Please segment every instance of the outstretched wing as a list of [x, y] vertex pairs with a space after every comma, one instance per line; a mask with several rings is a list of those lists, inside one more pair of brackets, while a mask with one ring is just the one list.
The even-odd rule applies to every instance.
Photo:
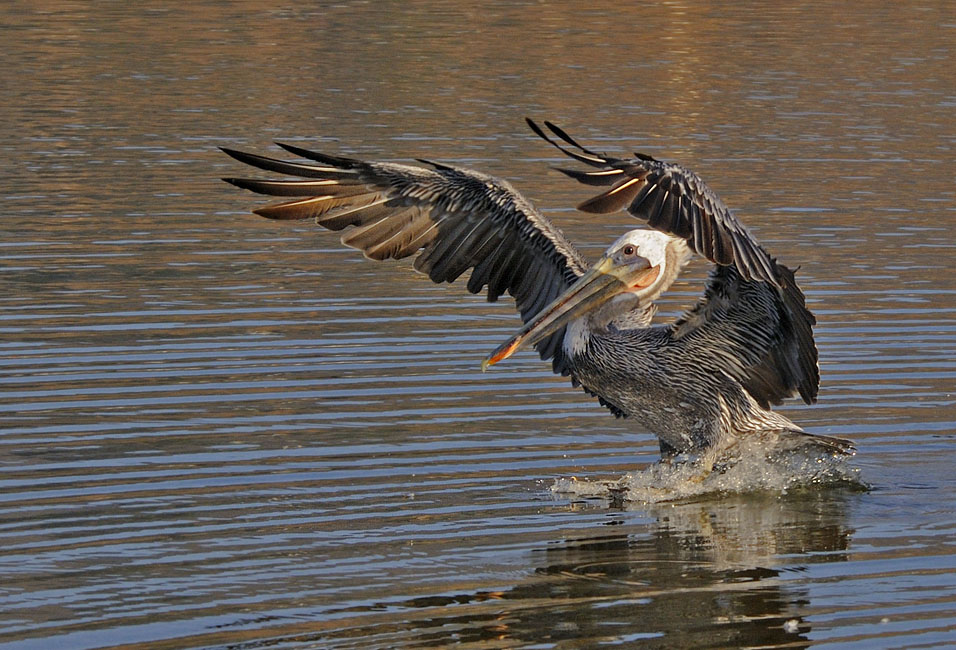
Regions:
[[556, 125], [545, 122], [545, 126], [571, 149], [552, 139], [531, 120], [527, 122], [538, 135], [569, 156], [598, 169], [594, 171], [558, 170], [590, 186], [611, 186], [608, 190], [578, 206], [586, 212], [606, 213], [624, 209], [656, 229], [684, 239], [693, 251], [715, 263], [703, 298], [674, 325], [675, 337], [700, 343], [690, 354], [703, 355], [712, 352], [719, 356], [720, 367], [737, 379], [764, 407], [799, 394], [808, 404], [815, 401], [819, 384], [818, 354], [811, 329], [817, 320], [805, 305], [805, 298], [790, 269], [773, 259], [711, 189], [694, 173], [678, 165], [662, 162], [641, 154], [626, 160], [595, 153], [581, 146]]
[[[431, 169], [401, 164], [369, 162], [317, 153], [282, 143], [278, 145], [309, 162], [284, 161], [228, 149], [222, 150], [233, 158], [258, 168], [300, 178], [288, 180], [223, 179], [231, 184], [263, 194], [293, 198], [289, 201], [253, 210], [259, 215], [273, 219], [310, 219], [330, 230], [348, 229], [341, 241], [375, 260], [398, 259], [418, 254], [413, 266], [437, 283], [453, 281], [472, 268], [467, 289], [478, 294], [486, 285], [488, 301], [495, 301], [506, 291], [515, 298], [516, 307], [526, 322], [584, 273], [587, 264], [562, 233], [506, 182], [470, 170], [424, 161]], [[567, 374], [561, 346], [562, 330], [536, 345], [543, 359], [553, 358], [553, 367], [557, 373]]]
[[719, 265], [735, 265], [745, 279], [757, 279], [773, 283], [777, 282], [773, 261], [748, 230], [730, 211], [719, 197], [693, 172], [675, 164], [662, 162], [643, 154], [627, 160], [596, 153], [581, 146], [557, 126], [545, 121], [546, 128], [577, 151], [569, 149], [552, 139], [536, 124], [528, 118], [528, 125], [541, 137], [570, 157], [597, 168], [597, 171], [557, 170], [583, 183], [594, 186], [611, 186], [608, 190], [580, 204], [577, 209], [593, 213], [610, 213], [625, 209], [632, 215], [646, 221], [653, 228], [685, 239], [692, 250], [703, 257]]

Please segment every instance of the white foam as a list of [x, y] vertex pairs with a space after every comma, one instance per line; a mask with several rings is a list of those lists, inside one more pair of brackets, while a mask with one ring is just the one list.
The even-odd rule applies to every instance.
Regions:
[[749, 448], [741, 447], [733, 459], [714, 471], [706, 472], [696, 462], [658, 463], [615, 480], [601, 480], [557, 479], [551, 487], [552, 493], [581, 498], [608, 498], [640, 503], [655, 503], [688, 499], [710, 494], [736, 494], [754, 492], [786, 493], [798, 489], [841, 486], [853, 490], [866, 490], [867, 486], [860, 476], [860, 470], [850, 465], [850, 457], [841, 455], [813, 455], [797, 451], [769, 459], [765, 448], [755, 444]]

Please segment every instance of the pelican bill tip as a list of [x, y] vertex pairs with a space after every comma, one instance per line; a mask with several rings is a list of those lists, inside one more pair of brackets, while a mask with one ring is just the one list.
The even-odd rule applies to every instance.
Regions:
[[491, 366], [511, 356], [520, 346], [524, 338], [519, 336], [512, 339], [500, 346], [485, 359], [481, 363], [482, 372], [485, 372]]

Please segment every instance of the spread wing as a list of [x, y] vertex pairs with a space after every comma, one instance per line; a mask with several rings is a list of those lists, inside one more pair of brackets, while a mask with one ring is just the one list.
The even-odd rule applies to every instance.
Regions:
[[530, 119], [526, 121], [538, 135], [569, 156], [599, 169], [592, 171], [558, 169], [563, 173], [585, 184], [595, 186], [610, 186], [608, 190], [580, 204], [577, 209], [593, 213], [610, 213], [625, 209], [632, 215], [647, 222], [652, 228], [683, 238], [695, 253], [719, 265], [735, 265], [745, 279], [757, 279], [776, 284], [776, 273], [772, 259], [717, 195], [693, 172], [675, 164], [662, 162], [641, 153], [632, 159], [619, 159], [590, 151], [573, 140], [563, 130], [548, 122], [544, 123], [556, 136], [577, 150], [568, 149], [552, 139]]
[[[424, 161], [430, 168], [400, 164], [369, 162], [317, 153], [285, 144], [278, 145], [306, 161], [285, 161], [223, 148], [233, 158], [257, 168], [297, 178], [280, 180], [223, 179], [231, 184], [263, 194], [290, 198], [285, 202], [256, 209], [256, 214], [273, 219], [310, 219], [330, 230], [346, 230], [341, 241], [375, 260], [398, 259], [416, 255], [414, 267], [437, 283], [453, 281], [471, 268], [467, 289], [474, 294], [487, 287], [487, 299], [494, 302], [506, 291], [515, 298], [517, 308], [525, 322], [572, 284], [588, 266], [562, 233], [506, 182], [471, 170]], [[543, 359], [552, 358], [555, 372], [568, 374], [561, 346], [563, 330], [536, 345]]]
[[608, 190], [582, 203], [578, 209], [602, 214], [623, 209], [656, 229], [683, 239], [692, 250], [715, 264], [702, 299], [673, 326], [676, 338], [696, 343], [688, 348], [688, 354], [720, 364], [721, 369], [735, 377], [763, 407], [799, 394], [807, 404], [815, 401], [819, 385], [818, 354], [811, 329], [817, 320], [807, 308], [792, 271], [772, 258], [720, 199], [695, 173], [675, 164], [665, 163], [643, 154], [624, 160], [596, 153], [581, 146], [558, 127], [545, 121], [545, 126], [571, 149], [552, 139], [531, 120], [527, 122], [538, 135], [569, 156], [597, 169], [593, 171], [559, 169], [568, 176], [591, 186], [609, 186]]

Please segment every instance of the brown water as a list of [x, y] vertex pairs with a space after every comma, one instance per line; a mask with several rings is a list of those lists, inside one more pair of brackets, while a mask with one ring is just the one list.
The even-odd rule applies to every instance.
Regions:
[[[956, 142], [956, 8], [953, 3], [813, 2], [783, 9], [771, 2], [730, 9], [725, 3], [597, 4], [574, 10], [537, 3], [488, 3], [470, 10], [430, 1], [267, 7], [259, 3], [73, 3], [9, 2], [0, 7], [3, 53], [0, 226], [0, 644], [7, 648], [141, 648], [644, 647], [937, 647], [956, 644], [956, 323], [954, 153]], [[435, 287], [404, 264], [374, 264], [306, 225], [267, 222], [247, 213], [262, 201], [216, 180], [242, 171], [215, 148], [221, 145], [274, 153], [273, 138], [378, 159], [428, 158], [464, 164], [511, 179], [592, 256], [634, 223], [624, 216], [588, 217], [570, 209], [588, 192], [547, 169], [559, 155], [526, 131], [523, 115], [554, 120], [596, 148], [618, 153], [638, 149], [697, 169], [800, 279], [817, 316], [823, 380], [819, 405], [787, 404], [785, 414], [812, 431], [852, 438], [860, 449], [854, 463], [872, 489], [710, 496], [677, 503], [621, 506], [552, 493], [557, 478], [613, 479], [657, 459], [655, 438], [608, 414], [526, 352], [484, 376], [478, 364], [519, 322], [508, 304], [488, 305], [459, 286]], [[695, 300], [705, 268], [697, 265], [672, 292], [663, 309], [672, 313]]]

